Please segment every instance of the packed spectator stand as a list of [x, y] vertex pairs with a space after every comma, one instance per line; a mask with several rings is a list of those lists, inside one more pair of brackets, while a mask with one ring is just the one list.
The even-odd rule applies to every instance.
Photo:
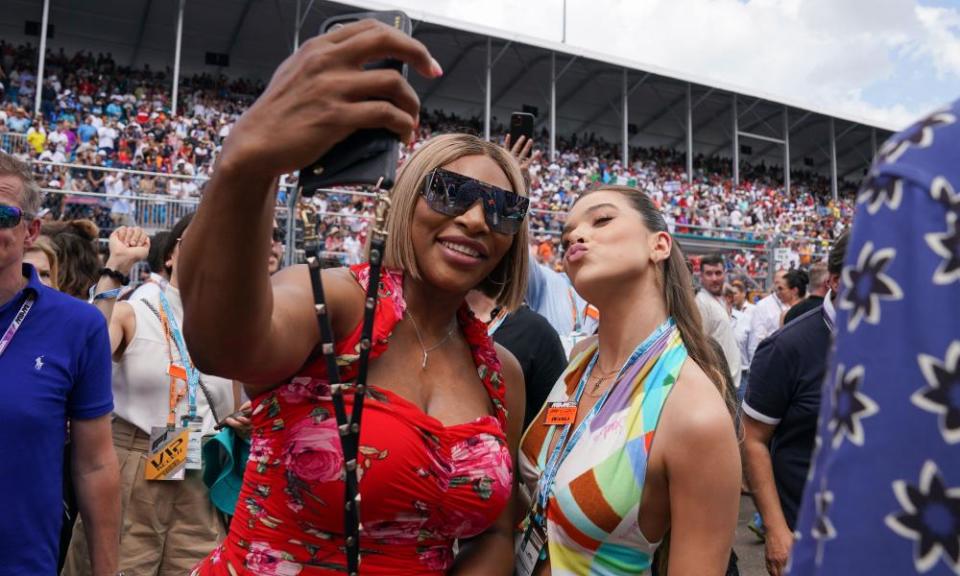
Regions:
[[[180, 215], [194, 208], [224, 140], [237, 117], [265, 86], [260, 82], [202, 75], [180, 78], [180, 114], [172, 115], [169, 108], [170, 70], [120, 68], [108, 54], [48, 52], [46, 78], [41, 88], [41, 115], [29, 113], [37, 89], [34, 71], [37, 50], [29, 45], [14, 46], [0, 41], [3, 95], [0, 111], [0, 148], [32, 161], [38, 178], [47, 193], [44, 204], [47, 219], [90, 218], [98, 224], [104, 239], [115, 226], [135, 223], [149, 229], [169, 228]], [[768, 273], [772, 242], [786, 251], [777, 266], [806, 265], [826, 252], [832, 240], [849, 225], [854, 210], [851, 184], [834, 204], [826, 177], [796, 170], [789, 198], [783, 190], [781, 167], [742, 164], [740, 186], [733, 186], [729, 158], [696, 156], [692, 181], [688, 184], [683, 151], [640, 147], [631, 150], [632, 165], [622, 166], [618, 147], [585, 133], [559, 140], [554, 161], [537, 152], [530, 165], [531, 227], [538, 260], [556, 266], [563, 216], [579, 193], [596, 183], [626, 184], [646, 190], [664, 210], [669, 225], [679, 237], [726, 239], [743, 243], [743, 249], [727, 250], [733, 270], [763, 285]], [[368, 197], [351, 190], [319, 195], [302, 203], [303, 238], [320, 242], [323, 250], [346, 263], [360, 262], [371, 203]], [[455, 131], [481, 134], [483, 122], [434, 111], [423, 111], [419, 136], [411, 151], [433, 134]], [[295, 175], [282, 180], [277, 206], [284, 207], [286, 193], [295, 183]], [[505, 133], [501, 124], [494, 133]]]

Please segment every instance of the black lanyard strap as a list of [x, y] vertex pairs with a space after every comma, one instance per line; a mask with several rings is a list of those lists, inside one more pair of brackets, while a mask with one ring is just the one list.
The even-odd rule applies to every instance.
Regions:
[[[324, 295], [319, 254], [315, 251], [307, 258], [321, 339], [321, 351], [326, 363], [327, 373], [344, 461], [345, 473], [344, 534], [345, 538], [348, 576], [358, 576], [360, 561], [360, 534], [362, 530], [359, 508], [361, 498], [357, 473], [361, 418], [365, 396], [366, 384], [380, 277], [387, 236], [385, 225], [390, 202], [386, 195], [381, 194], [377, 201], [375, 220], [371, 230], [369, 260], [369, 281], [365, 291], [364, 314], [361, 331], [357, 378], [354, 383], [341, 382], [333, 333]], [[353, 402], [351, 414], [347, 415], [343, 394], [344, 387], [353, 388]]]

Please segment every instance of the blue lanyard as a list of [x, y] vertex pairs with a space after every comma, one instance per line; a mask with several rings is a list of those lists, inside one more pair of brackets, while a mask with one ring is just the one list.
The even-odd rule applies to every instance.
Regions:
[[492, 337], [509, 315], [509, 313], [503, 313], [501, 315], [488, 325], [487, 329], [488, 335]]
[[194, 366], [189, 356], [185, 342], [170, 305], [165, 295], [161, 292], [159, 298], [169, 325], [170, 332], [178, 349], [180, 360], [183, 364], [188, 376], [187, 396], [188, 404], [188, 418], [191, 420], [195, 418], [197, 413], [197, 392], [199, 381], [199, 372]]
[[[545, 513], [549, 498], [557, 474], [562, 463], [573, 449], [579, 439], [588, 427], [593, 418], [598, 414], [611, 392], [619, 382], [620, 378], [658, 341], [665, 332], [674, 326], [673, 318], [667, 318], [654, 332], [638, 345], [619, 371], [613, 385], [608, 388], [591, 410], [583, 419], [568, 441], [566, 441], [573, 424], [566, 424], [561, 432], [557, 442], [547, 462], [538, 485], [538, 510], [534, 517], [535, 521], [542, 524], [543, 520], [541, 514]], [[599, 356], [599, 347], [591, 359], [581, 378], [575, 393], [575, 401], [579, 406], [586, 384]]]

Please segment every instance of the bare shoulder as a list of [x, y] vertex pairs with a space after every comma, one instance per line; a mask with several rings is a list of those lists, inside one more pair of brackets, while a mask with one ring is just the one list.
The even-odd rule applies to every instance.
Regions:
[[677, 380], [663, 409], [660, 428], [658, 435], [669, 442], [683, 445], [683, 450], [671, 452], [678, 454], [694, 455], [699, 449], [710, 450], [717, 446], [717, 442], [736, 442], [733, 419], [718, 388], [705, 372], [692, 359], [688, 359], [682, 367]]
[[129, 302], [117, 302], [113, 308], [113, 313], [110, 317], [110, 326], [111, 330], [119, 328], [122, 335], [121, 341], [117, 349], [113, 353], [121, 353], [137, 334], [137, 314], [133, 309], [133, 305]]
[[[314, 305], [313, 290], [308, 266], [304, 263], [281, 269], [271, 277], [274, 299], [274, 307], [280, 320], [296, 322], [306, 316], [313, 323], [312, 314], [303, 314], [313, 310]], [[324, 291], [324, 299], [329, 310], [335, 331], [339, 336], [352, 329], [360, 320], [360, 312], [363, 294], [349, 269], [345, 268], [330, 268], [322, 271], [321, 275]]]
[[[271, 278], [271, 282], [274, 288], [312, 291], [309, 268], [307, 264], [297, 264], [280, 269]], [[321, 275], [325, 290], [329, 286], [336, 291], [351, 285], [356, 285], [356, 281], [348, 268], [331, 268], [322, 270]]]
[[[285, 290], [306, 291], [312, 295], [312, 288], [308, 264], [297, 264], [283, 268], [271, 276], [271, 283], [275, 290], [280, 289]], [[331, 289], [335, 291], [346, 286], [348, 282], [356, 284], [348, 268], [331, 268], [322, 270], [321, 277], [326, 291]]]
[[136, 315], [132, 304], [125, 301], [115, 303], [115, 305], [110, 319], [110, 323], [120, 327], [123, 333], [125, 341], [128, 342], [132, 340], [136, 331]]
[[111, 322], [117, 321], [122, 323], [130, 321], [135, 319], [135, 313], [132, 304], [127, 301], [121, 301], [116, 303], [111, 318]]

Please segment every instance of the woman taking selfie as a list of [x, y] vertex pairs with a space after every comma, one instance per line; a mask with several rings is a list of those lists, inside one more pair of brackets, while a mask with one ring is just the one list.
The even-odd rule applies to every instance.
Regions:
[[669, 533], [666, 574], [723, 575], [728, 563], [739, 506], [740, 468], [736, 434], [715, 353], [703, 334], [687, 266], [659, 211], [645, 194], [630, 187], [609, 186], [582, 195], [569, 212], [562, 238], [565, 269], [578, 293], [600, 310], [599, 335], [585, 341], [522, 440], [520, 457], [521, 491], [526, 509], [517, 560], [518, 574], [586, 575], [591, 574], [648, 574], [654, 553]]
[[[506, 150], [472, 136], [452, 135], [433, 138], [405, 163], [391, 194], [386, 260], [380, 280], [359, 446], [361, 575], [513, 574], [512, 458], [519, 440], [524, 409], [522, 373], [516, 360], [488, 338], [485, 326], [471, 314], [463, 299], [471, 289], [491, 283], [500, 287], [498, 301], [510, 307], [520, 304], [526, 275], [526, 194], [519, 167]], [[286, 267], [269, 279], [265, 272], [274, 205], [273, 182], [278, 175], [311, 162], [350, 131], [343, 123], [369, 127], [383, 121], [359, 111], [371, 103], [332, 101], [346, 94], [362, 99], [364, 88], [383, 98], [373, 109], [390, 108], [401, 121], [389, 127], [407, 139], [419, 104], [406, 82], [377, 83], [382, 71], [362, 70], [363, 62], [388, 54], [406, 59], [424, 74], [440, 75], [422, 44], [383, 26], [362, 22], [311, 40], [280, 68], [261, 99], [235, 124], [183, 247], [183, 295], [188, 317], [187, 338], [199, 367], [244, 382], [253, 404], [251, 454], [229, 536], [196, 570], [197, 574], [283, 574], [307, 576], [345, 573], [344, 462], [322, 347], [310, 271], [305, 265]], [[342, 381], [353, 382], [358, 370], [358, 347], [370, 266], [323, 270], [324, 312], [331, 320]], [[281, 131], [312, 140], [291, 141], [274, 136]], [[233, 258], [203, 247], [230, 246]], [[349, 411], [355, 391], [342, 392]], [[309, 120], [322, 126], [286, 126]], [[319, 75], [313, 67], [321, 61], [327, 65]]]

